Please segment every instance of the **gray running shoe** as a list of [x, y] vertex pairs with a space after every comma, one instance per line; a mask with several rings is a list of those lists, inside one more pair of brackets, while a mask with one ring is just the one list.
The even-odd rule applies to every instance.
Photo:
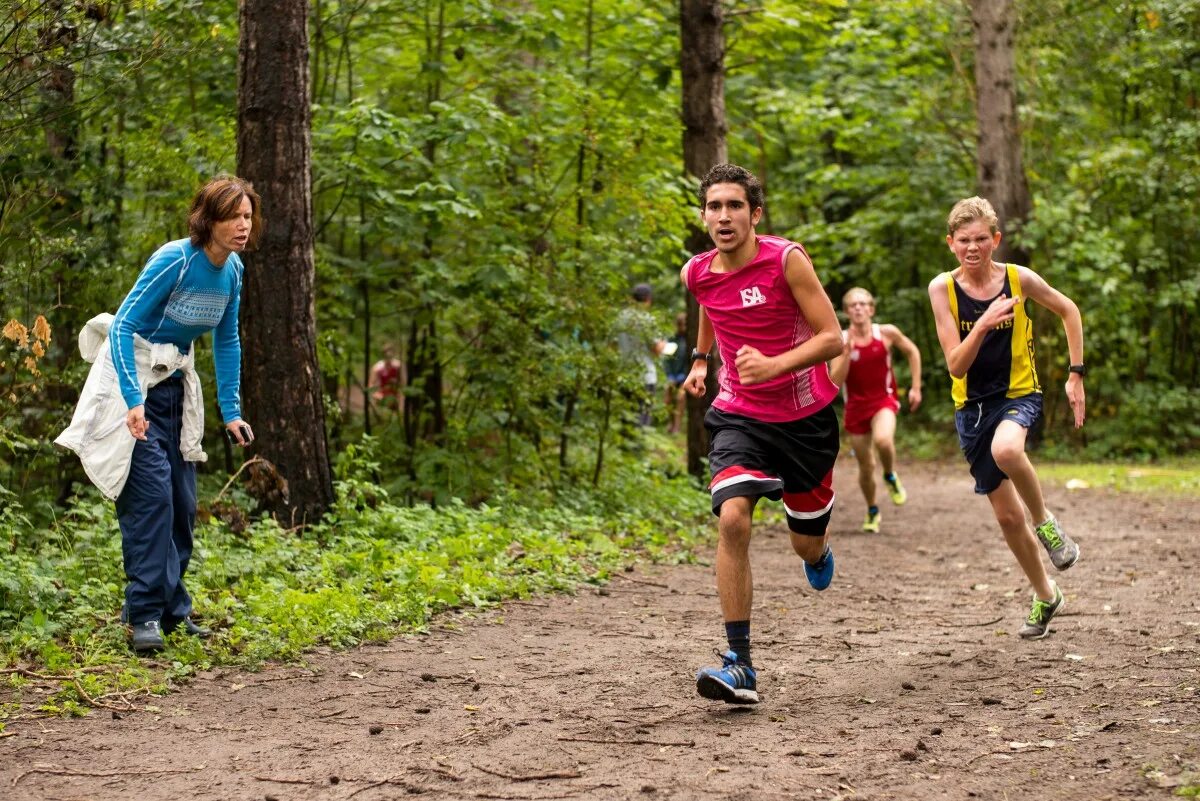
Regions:
[[1031, 610], [1025, 623], [1019, 631], [1019, 636], [1023, 639], [1042, 639], [1049, 633], [1049, 624], [1052, 618], [1062, 611], [1065, 605], [1065, 599], [1057, 585], [1055, 585], [1055, 597], [1053, 601], [1049, 602], [1041, 600], [1034, 594]]
[[1035, 534], [1048, 553], [1052, 563], [1057, 570], [1062, 571], [1071, 567], [1079, 559], [1079, 546], [1064, 532], [1056, 517], [1052, 516], [1043, 523], [1035, 528]]

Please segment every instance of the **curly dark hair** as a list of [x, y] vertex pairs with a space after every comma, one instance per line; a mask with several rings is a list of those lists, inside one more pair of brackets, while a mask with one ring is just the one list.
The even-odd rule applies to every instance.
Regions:
[[715, 184], [724, 183], [738, 184], [744, 188], [751, 211], [764, 207], [764, 192], [760, 181], [750, 172], [744, 168], [733, 164], [724, 163], [714, 166], [701, 181], [698, 198], [702, 209], [706, 204], [708, 189]]

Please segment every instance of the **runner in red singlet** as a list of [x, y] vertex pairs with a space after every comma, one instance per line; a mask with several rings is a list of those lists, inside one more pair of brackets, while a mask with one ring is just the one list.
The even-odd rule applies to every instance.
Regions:
[[383, 358], [374, 364], [371, 371], [370, 387], [373, 399], [383, 407], [397, 412], [403, 409], [403, 395], [401, 391], [405, 382], [403, 363], [395, 355], [395, 348], [389, 344], [383, 348]]
[[897, 413], [900, 407], [891, 362], [891, 350], [894, 346], [907, 357], [913, 384], [907, 394], [909, 411], [915, 411], [921, 403], [921, 361], [919, 348], [894, 325], [872, 323], [875, 312], [874, 298], [867, 290], [856, 287], [844, 294], [843, 306], [850, 319], [850, 328], [843, 333], [843, 353], [831, 362], [830, 371], [834, 383], [843, 383], [845, 400], [844, 426], [850, 437], [858, 464], [859, 484], [868, 507], [862, 530], [872, 532], [880, 531], [881, 514], [876, 502], [875, 464], [874, 455], [878, 451], [885, 485], [894, 504], [901, 505], [906, 501], [906, 493], [895, 471], [895, 452], [894, 437]]

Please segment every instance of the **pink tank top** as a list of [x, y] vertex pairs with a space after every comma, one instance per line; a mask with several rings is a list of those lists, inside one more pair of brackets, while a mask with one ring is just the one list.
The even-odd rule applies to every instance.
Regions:
[[688, 287], [711, 320], [722, 363], [718, 378], [719, 392], [712, 404], [720, 410], [766, 422], [786, 422], [806, 417], [828, 405], [839, 390], [830, 379], [826, 362], [781, 375], [765, 383], [748, 386], [741, 385], [735, 364], [736, 353], [744, 345], [750, 345], [767, 356], [774, 356], [792, 349], [812, 338], [813, 332], [795, 300], [784, 274], [784, 265], [792, 249], [804, 250], [799, 244], [774, 236], [757, 236], [758, 252], [745, 267], [730, 273], [713, 273], [710, 268], [717, 253], [716, 249], [693, 257], [687, 264], [685, 273]]

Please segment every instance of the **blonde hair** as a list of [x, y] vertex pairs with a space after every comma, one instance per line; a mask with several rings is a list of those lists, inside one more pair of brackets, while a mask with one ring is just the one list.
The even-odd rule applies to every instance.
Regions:
[[850, 304], [851, 296], [859, 294], [865, 295], [867, 300], [871, 305], [875, 305], [875, 300], [872, 294], [864, 288], [860, 287], [853, 287], [844, 294], [842, 300], [844, 307]]
[[958, 201], [953, 207], [947, 219], [948, 234], [952, 235], [960, 228], [966, 225], [979, 220], [987, 222], [993, 234], [999, 231], [998, 222], [998, 217], [992, 205], [987, 199], [978, 196], [975, 196]]

